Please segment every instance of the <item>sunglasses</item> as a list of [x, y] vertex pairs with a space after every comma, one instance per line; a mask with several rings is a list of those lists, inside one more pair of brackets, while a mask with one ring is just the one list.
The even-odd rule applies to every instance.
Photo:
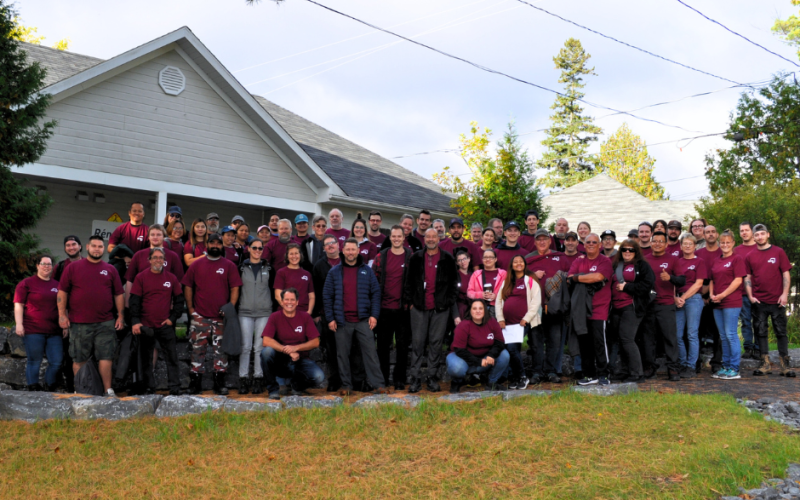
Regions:
[[633, 248], [629, 248], [625, 247], [627, 248], [621, 248], [620, 251], [622, 253], [635, 253], [635, 251]]
[[262, 251], [263, 249], [263, 247], [255, 247], [251, 246], [249, 247], [251, 251]]
[[587, 245], [599, 245], [599, 242], [593, 241], [587, 241], [583, 244], [586, 246]]

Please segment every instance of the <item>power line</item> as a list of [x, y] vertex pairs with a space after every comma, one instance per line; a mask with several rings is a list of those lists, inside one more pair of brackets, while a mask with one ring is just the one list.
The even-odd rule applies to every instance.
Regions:
[[716, 24], [734, 35], [743, 39], [751, 44], [756, 46], [771, 54], [772, 54], [796, 66], [800, 66], [799, 64], [753, 41], [741, 34], [731, 29], [719, 22], [709, 17], [693, 7], [680, 0], [676, 0], [677, 2], [695, 12], [712, 23]]
[[[352, 20], [372, 28], [377, 29], [391, 35], [427, 49], [449, 58], [465, 63], [483, 71], [500, 76], [564, 97], [569, 97], [562, 93], [537, 84], [482, 65], [414, 40], [386, 29], [377, 26], [322, 4], [314, 0], [307, 0], [307, 1], [324, 9]], [[675, 128], [694, 133], [702, 133], [704, 132], [687, 129], [683, 127], [669, 124], [653, 119], [646, 118], [613, 108], [591, 102], [584, 99], [575, 99], [578, 101], [594, 107], [627, 115], [637, 119], [654, 123], [668, 127]]]
[[602, 37], [657, 58], [693, 71], [738, 85], [743, 85], [738, 82], [688, 65], [659, 55], [618, 39], [577, 23], [540, 7], [534, 5], [524, 0], [516, 0], [519, 2], [539, 11]]

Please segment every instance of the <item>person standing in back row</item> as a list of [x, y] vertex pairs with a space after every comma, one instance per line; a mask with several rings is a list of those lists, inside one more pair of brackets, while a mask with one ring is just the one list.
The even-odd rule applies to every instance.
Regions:
[[350, 237], [350, 230], [342, 227], [343, 221], [343, 214], [338, 208], [334, 208], [329, 213], [328, 218], [331, 226], [326, 230], [326, 234], [333, 234], [337, 239], [340, 251], [343, 249], [345, 240]]

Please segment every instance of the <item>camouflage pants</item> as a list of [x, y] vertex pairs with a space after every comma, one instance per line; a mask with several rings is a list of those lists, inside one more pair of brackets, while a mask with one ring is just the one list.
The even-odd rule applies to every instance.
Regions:
[[228, 366], [228, 361], [227, 354], [223, 353], [221, 349], [221, 342], [224, 330], [222, 321], [215, 321], [195, 314], [191, 318], [189, 337], [192, 347], [191, 359], [192, 369], [192, 373], [196, 373], [201, 374], [205, 372], [205, 361], [208, 343], [210, 339], [213, 350], [213, 360], [214, 372], [221, 373], [225, 373]]

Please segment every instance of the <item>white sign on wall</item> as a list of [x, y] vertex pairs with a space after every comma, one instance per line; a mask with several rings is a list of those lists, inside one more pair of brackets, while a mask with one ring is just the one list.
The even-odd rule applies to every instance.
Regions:
[[110, 237], [110, 236], [115, 229], [123, 223], [119, 222], [115, 222], [104, 220], [92, 220], [92, 235], [98, 235], [102, 237], [107, 243]]

